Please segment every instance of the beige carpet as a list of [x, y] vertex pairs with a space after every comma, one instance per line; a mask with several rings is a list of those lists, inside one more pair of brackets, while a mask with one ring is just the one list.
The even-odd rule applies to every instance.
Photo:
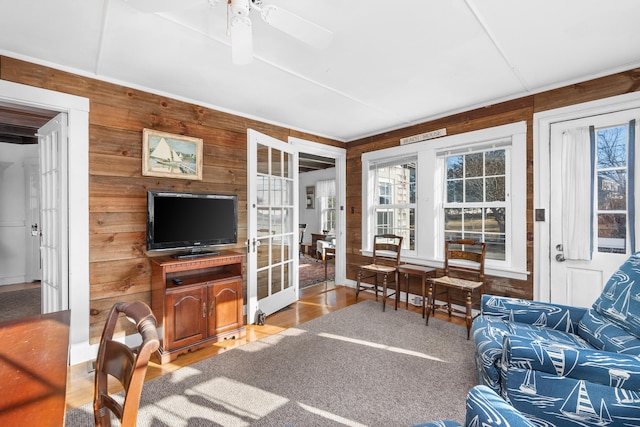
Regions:
[[[138, 426], [406, 426], [421, 422], [446, 418], [464, 421], [466, 392], [476, 383], [472, 341], [466, 341], [466, 331], [463, 327], [435, 319], [426, 327], [421, 315], [403, 310], [382, 312], [380, 302], [363, 301], [356, 304], [272, 336], [231, 350], [146, 383], [144, 388]], [[67, 427], [92, 425], [90, 404], [67, 414]]]

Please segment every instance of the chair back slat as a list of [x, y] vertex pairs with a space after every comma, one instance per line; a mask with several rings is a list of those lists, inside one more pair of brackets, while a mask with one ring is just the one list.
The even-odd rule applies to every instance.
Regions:
[[[94, 414], [96, 426], [111, 426], [111, 412], [120, 421], [122, 426], [135, 426], [141, 393], [148, 363], [153, 352], [157, 351], [159, 347], [159, 340], [156, 328], [156, 320], [149, 306], [139, 301], [131, 303], [116, 303], [110, 310], [103, 331], [96, 361], [96, 367], [94, 397]], [[135, 323], [143, 343], [138, 347], [133, 349], [120, 342], [113, 340], [113, 335], [116, 325], [121, 314], [129, 320]], [[124, 402], [120, 403], [109, 395], [109, 378], [117, 379], [124, 391]]]
[[484, 273], [486, 249], [486, 243], [470, 239], [460, 239], [456, 240], [445, 240], [445, 276], [449, 276], [457, 274], [462, 274], [466, 273], [475, 276], [474, 279], [480, 282], [484, 281]]
[[374, 236], [373, 253], [373, 263], [376, 264], [389, 265], [396, 266], [400, 264], [400, 256], [403, 237], [391, 234], [383, 234]]

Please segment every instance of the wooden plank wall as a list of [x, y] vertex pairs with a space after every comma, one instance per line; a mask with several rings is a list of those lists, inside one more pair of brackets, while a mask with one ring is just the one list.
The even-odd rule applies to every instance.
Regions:
[[640, 69], [633, 69], [625, 72], [564, 87], [426, 122], [413, 126], [349, 142], [347, 148], [347, 194], [346, 203], [347, 231], [347, 277], [356, 280], [357, 266], [370, 261], [360, 254], [362, 213], [361, 204], [362, 190], [361, 173], [362, 166], [361, 157], [363, 153], [401, 145], [400, 138], [446, 128], [448, 136], [525, 120], [527, 124], [527, 268], [531, 273], [527, 281], [522, 281], [496, 277], [487, 277], [487, 293], [526, 298], [533, 298], [533, 196], [534, 192], [533, 133], [533, 114], [539, 112], [640, 90]]
[[[98, 342], [107, 312], [116, 301], [142, 300], [150, 304], [151, 277], [150, 264], [145, 254], [146, 202], [146, 191], [150, 189], [235, 194], [239, 195], [239, 245], [231, 248], [244, 254], [246, 241], [247, 179], [247, 129], [252, 128], [283, 141], [291, 136], [336, 146], [345, 146], [341, 142], [330, 140], [176, 100], [6, 57], [0, 57], [0, 79], [90, 98], [89, 158], [90, 260], [90, 334], [92, 343]], [[196, 181], [142, 176], [142, 128], [150, 128], [166, 132], [204, 138], [203, 181]]]
[[[145, 254], [145, 235], [146, 190], [151, 189], [238, 194], [240, 212], [239, 245], [234, 249], [243, 251], [246, 238], [246, 205], [247, 201], [246, 162], [246, 132], [249, 127], [284, 141], [291, 136], [345, 148], [343, 143], [241, 117], [192, 104], [6, 57], [0, 56], [0, 79], [90, 98], [90, 198], [90, 231], [91, 341], [97, 343], [108, 308], [118, 300], [142, 300], [150, 303], [150, 266]], [[356, 266], [369, 261], [361, 257], [361, 153], [399, 145], [400, 138], [446, 127], [449, 135], [525, 120], [528, 124], [527, 149], [527, 234], [528, 238], [527, 269], [533, 272], [533, 113], [640, 90], [640, 68], [458, 114], [347, 143], [347, 195], [346, 202], [347, 234], [347, 278], [356, 280]], [[142, 128], [150, 128], [204, 139], [204, 172], [202, 181], [143, 177], [141, 173]], [[530, 298], [533, 294], [533, 277], [520, 281], [490, 277], [488, 292]]]

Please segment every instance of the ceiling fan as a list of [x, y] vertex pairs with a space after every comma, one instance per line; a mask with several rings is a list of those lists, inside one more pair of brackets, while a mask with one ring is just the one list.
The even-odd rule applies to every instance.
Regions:
[[[253, 56], [253, 44], [252, 23], [250, 18], [252, 10], [258, 12], [263, 21], [275, 28], [313, 47], [321, 49], [327, 47], [331, 41], [333, 35], [331, 31], [298, 15], [272, 4], [264, 4], [263, 0], [207, 0], [212, 8], [223, 4], [227, 5], [227, 32], [231, 39], [232, 62], [238, 65], [251, 63]], [[205, 0], [124, 0], [134, 7], [145, 12], [163, 12], [193, 6]]]

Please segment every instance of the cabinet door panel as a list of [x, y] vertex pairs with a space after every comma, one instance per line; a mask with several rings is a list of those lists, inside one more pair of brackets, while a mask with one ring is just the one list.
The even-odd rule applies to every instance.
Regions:
[[217, 335], [240, 327], [242, 323], [241, 303], [242, 299], [242, 281], [237, 279], [220, 282], [209, 287], [209, 303], [212, 310], [209, 316], [209, 335]]
[[206, 337], [206, 288], [199, 288], [172, 293], [167, 295], [167, 320], [166, 324], [167, 328], [166, 334], [168, 342], [168, 348], [175, 348], [190, 344]]

